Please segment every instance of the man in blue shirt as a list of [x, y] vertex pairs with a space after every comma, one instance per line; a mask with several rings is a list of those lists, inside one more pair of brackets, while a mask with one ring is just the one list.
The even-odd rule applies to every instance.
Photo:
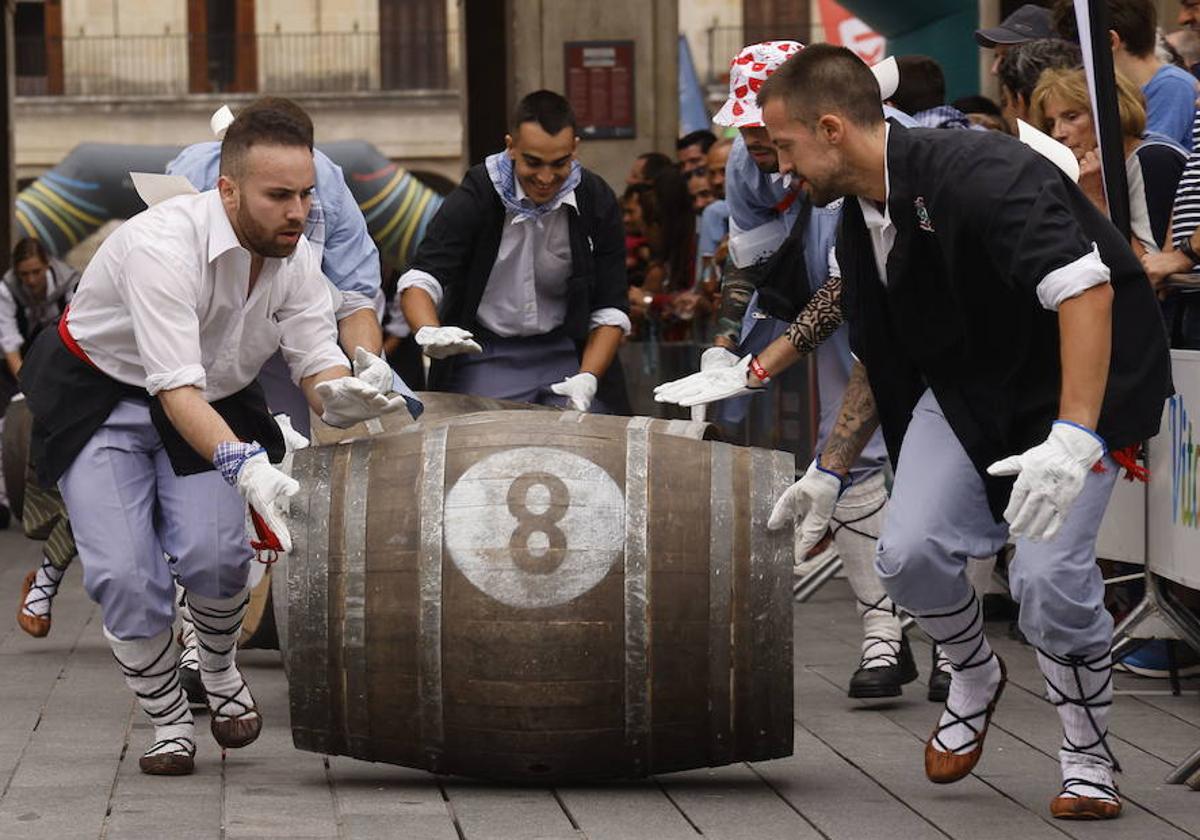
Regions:
[[[1106, 0], [1111, 28], [1112, 50], [1115, 69], [1139, 86], [1146, 98], [1148, 131], [1168, 136], [1190, 152], [1192, 148], [1191, 128], [1196, 108], [1197, 86], [1195, 78], [1185, 70], [1164, 62], [1156, 56], [1157, 14], [1153, 0]], [[1073, 0], [1057, 0], [1053, 14], [1056, 29], [1064, 39], [1079, 41]]]

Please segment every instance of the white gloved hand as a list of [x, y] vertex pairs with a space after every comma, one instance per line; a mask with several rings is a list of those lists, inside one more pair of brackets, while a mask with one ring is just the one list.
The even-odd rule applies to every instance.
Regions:
[[[299, 483], [270, 464], [265, 452], [260, 451], [244, 461], [236, 477], [236, 488], [254, 512], [258, 514], [269, 531], [278, 541], [280, 551], [287, 553], [292, 550], [292, 541], [286, 524], [285, 509], [287, 499], [299, 491]], [[248, 528], [248, 535], [252, 541], [265, 539], [270, 537]]]
[[656, 402], [674, 403], [687, 407], [706, 404], [738, 395], [762, 392], [764, 388], [747, 386], [747, 373], [751, 356], [748, 355], [731, 366], [711, 367], [686, 377], [659, 385], [654, 390]]
[[346, 428], [358, 422], [403, 409], [406, 404], [402, 395], [388, 398], [359, 378], [350, 375], [319, 383], [314, 387], [324, 406], [321, 419], [329, 425], [341, 428]]
[[1054, 423], [1046, 441], [1018, 455], [1007, 457], [989, 466], [987, 472], [994, 476], [1017, 476], [1004, 517], [1010, 523], [1010, 535], [1036, 540], [1050, 540], [1056, 535], [1071, 506], [1083, 488], [1088, 473], [1106, 453], [1105, 443], [1093, 431], [1071, 422], [1059, 420]]
[[566, 378], [561, 382], [551, 385], [551, 391], [557, 395], [569, 397], [571, 408], [580, 412], [588, 411], [597, 391], [598, 381], [595, 375], [583, 372]]
[[786, 490], [775, 503], [767, 525], [769, 530], [777, 530], [793, 522], [796, 530], [795, 556], [798, 563], [806, 557], [810, 549], [818, 543], [827, 530], [844, 485], [839, 476], [818, 466], [818, 462], [813, 460], [803, 477]]
[[290, 454], [298, 450], [306, 448], [310, 445], [310, 440], [295, 430], [288, 415], [281, 413], [273, 416], [282, 434], [285, 446], [285, 453]]
[[451, 356], [466, 353], [477, 354], [482, 352], [482, 348], [473, 338], [473, 334], [460, 328], [451, 326], [435, 327], [426, 326], [417, 331], [414, 338], [425, 354], [434, 359], [441, 359]]
[[382, 358], [360, 347], [356, 347], [353, 368], [354, 375], [382, 394], [387, 394], [393, 390], [394, 375], [391, 366]]
[[699, 366], [700, 371], [704, 371], [735, 366], [739, 361], [739, 357], [734, 353], [720, 346], [714, 346], [707, 349], [701, 354]]

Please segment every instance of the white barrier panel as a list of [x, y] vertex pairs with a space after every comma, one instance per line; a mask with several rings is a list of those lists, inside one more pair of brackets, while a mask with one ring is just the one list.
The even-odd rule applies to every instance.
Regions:
[[1140, 565], [1145, 563], [1146, 537], [1146, 505], [1147, 485], [1140, 481], [1128, 481], [1121, 478], [1116, 484], [1097, 538], [1096, 557]]
[[1148, 550], [1154, 572], [1168, 579], [1192, 588], [1200, 589], [1200, 451], [1200, 429], [1194, 426], [1200, 419], [1200, 351], [1171, 350], [1172, 366], [1176, 395], [1167, 402], [1160, 432], [1150, 443], [1148, 460], [1150, 471], [1148, 515]]

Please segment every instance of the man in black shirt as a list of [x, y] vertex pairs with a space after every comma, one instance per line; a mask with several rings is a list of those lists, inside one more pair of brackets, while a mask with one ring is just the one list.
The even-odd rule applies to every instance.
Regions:
[[412, 266], [399, 280], [402, 310], [423, 352], [435, 360], [429, 375], [429, 388], [527, 402], [568, 403], [576, 410], [619, 409], [625, 401], [622, 388], [597, 389], [614, 359], [621, 338], [630, 328], [624, 256], [624, 232], [617, 198], [602, 179], [582, 167], [574, 157], [578, 144], [574, 115], [568, 102], [556, 92], [538, 91], [525, 97], [516, 108], [505, 148], [471, 169], [432, 219]]
[[889, 593], [945, 651], [955, 668], [945, 709], [925, 748], [926, 774], [935, 783], [957, 782], [974, 768], [1006, 674], [983, 634], [980, 607], [962, 569], [968, 556], [986, 556], [1011, 538], [1017, 549], [1010, 576], [1024, 633], [1038, 649], [1038, 660], [1063, 726], [1061, 792], [1050, 805], [1058, 818], [1112, 818], [1122, 807], [1111, 774], [1119, 768], [1105, 740], [1111, 696], [1111, 620], [1102, 603], [1103, 586], [1094, 559], [1094, 542], [1120, 464], [1134, 466], [1127, 450], [1156, 432], [1171, 385], [1164, 333], [1150, 286], [1127, 242], [1063, 173], [1024, 145], [998, 133], [906, 129], [883, 121], [877, 83], [867, 67], [846, 49], [817, 44], [790, 61], [765, 84], [759, 98], [784, 171], [790, 171], [818, 206], [847, 195], [837, 249], [856, 363], [835, 429], [815, 464], [778, 502], [769, 525], [779, 527], [794, 518], [805, 535], [823, 533], [854, 459], [877, 425], [881, 425], [897, 474], [875, 564]]

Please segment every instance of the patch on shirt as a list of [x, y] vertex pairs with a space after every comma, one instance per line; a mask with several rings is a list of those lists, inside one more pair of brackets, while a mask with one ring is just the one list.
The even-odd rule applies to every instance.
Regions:
[[925, 200], [922, 196], [918, 196], [914, 201], [918, 223], [921, 230], [931, 233], [935, 233], [931, 218], [925, 204]]

